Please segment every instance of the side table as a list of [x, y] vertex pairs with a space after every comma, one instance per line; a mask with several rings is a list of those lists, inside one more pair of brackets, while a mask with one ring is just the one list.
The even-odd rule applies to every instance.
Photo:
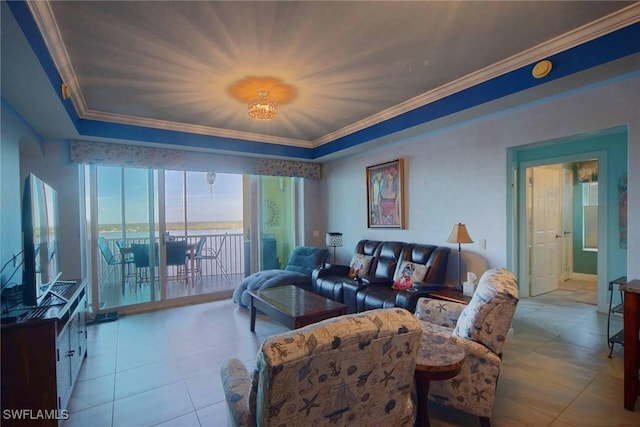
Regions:
[[[619, 344], [624, 347], [624, 329], [620, 330], [616, 333], [612, 335], [611, 328], [611, 322], [612, 314], [616, 314], [623, 315], [624, 311], [624, 298], [623, 287], [627, 282], [626, 276], [622, 276], [609, 282], [608, 288], [609, 292], [609, 304], [607, 324], [607, 341], [610, 351], [608, 357], [611, 359], [615, 344]], [[614, 285], [617, 285], [620, 296], [621, 303], [613, 306]]]
[[428, 411], [428, 396], [431, 381], [443, 380], [452, 378], [459, 374], [463, 365], [465, 357], [464, 349], [443, 336], [433, 334], [423, 331], [417, 358], [414, 376], [418, 395], [418, 403], [416, 423], [416, 427], [430, 426]]
[[430, 293], [428, 297], [432, 298], [455, 302], [464, 304], [468, 304], [471, 300], [473, 296], [464, 295], [462, 291], [456, 289], [450, 288], [444, 288], [446, 289], [437, 290]]

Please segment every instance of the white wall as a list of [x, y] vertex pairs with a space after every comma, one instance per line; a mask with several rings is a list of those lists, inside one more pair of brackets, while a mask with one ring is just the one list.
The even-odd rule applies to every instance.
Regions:
[[48, 141], [42, 145], [42, 152], [32, 152], [27, 154], [22, 150], [20, 158], [20, 167], [22, 180], [30, 173], [34, 173], [58, 192], [59, 229], [60, 237], [59, 248], [60, 267], [62, 274], [62, 279], [78, 279], [83, 277], [82, 271], [81, 238], [81, 226], [84, 217], [80, 217], [80, 191], [79, 166], [70, 161], [68, 142]]
[[[447, 245], [453, 248], [449, 271], [450, 281], [456, 270], [455, 246], [445, 242], [456, 222], [464, 222], [476, 244], [463, 245], [463, 259], [475, 273], [482, 273], [487, 266], [507, 266], [507, 148], [540, 142], [627, 124], [629, 131], [629, 172], [628, 277], [640, 279], [640, 171], [636, 165], [640, 164], [640, 76], [631, 76], [530, 104], [455, 126], [424, 134], [344, 159], [333, 161], [324, 165], [327, 223], [327, 229], [344, 232], [345, 245], [337, 251], [339, 260], [347, 264], [357, 242], [363, 238]], [[367, 229], [365, 166], [400, 158], [405, 158], [406, 168], [408, 226], [406, 230]], [[479, 248], [480, 239], [486, 239], [486, 250]]]
[[[22, 277], [21, 269], [18, 265], [14, 266], [11, 261], [16, 254], [21, 254], [22, 248], [21, 223], [21, 181], [19, 155], [22, 146], [32, 146], [37, 147], [39, 143], [38, 137], [28, 125], [22, 121], [12, 109], [2, 101], [0, 108], [0, 239], [0, 267], [8, 263], [1, 275], [0, 283], [1, 287], [13, 283], [21, 283]], [[16, 259], [17, 263], [21, 263], [23, 257], [19, 255]], [[16, 269], [20, 270], [13, 274]]]

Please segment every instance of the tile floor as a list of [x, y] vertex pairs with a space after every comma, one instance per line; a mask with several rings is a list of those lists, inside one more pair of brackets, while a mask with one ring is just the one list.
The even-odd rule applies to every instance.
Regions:
[[[257, 320], [255, 335], [249, 332], [249, 310], [237, 308], [229, 299], [214, 302], [122, 317], [118, 321], [91, 326], [89, 330], [88, 357], [83, 366], [69, 405], [70, 417], [63, 426], [223, 426], [228, 423], [219, 372], [220, 363], [231, 357], [237, 357], [251, 368], [260, 342], [265, 337], [286, 329], [262, 315]], [[521, 301], [517, 309], [507, 346], [492, 419], [492, 426], [555, 426], [640, 426], [640, 402], [634, 412], [623, 410], [623, 368], [622, 349], [617, 346], [610, 360], [606, 343], [606, 315], [596, 312], [595, 306], [576, 301], [576, 292], [585, 292], [584, 287], [574, 287]], [[478, 426], [476, 417], [431, 403], [431, 426]], [[621, 327], [621, 319], [616, 317], [614, 329]]]

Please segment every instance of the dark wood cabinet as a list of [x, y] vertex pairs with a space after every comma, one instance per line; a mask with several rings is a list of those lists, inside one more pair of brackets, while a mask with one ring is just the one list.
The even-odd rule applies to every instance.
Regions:
[[1, 325], [1, 367], [2, 371], [1, 388], [2, 426], [14, 425], [55, 426], [68, 416], [66, 409], [71, 393], [87, 351], [86, 314], [86, 283], [82, 281], [58, 283], [51, 288], [55, 294], [48, 295], [42, 304], [35, 308], [17, 308], [10, 313], [16, 322]]
[[624, 408], [630, 411], [634, 410], [640, 391], [640, 280], [631, 280], [623, 286], [624, 295]]

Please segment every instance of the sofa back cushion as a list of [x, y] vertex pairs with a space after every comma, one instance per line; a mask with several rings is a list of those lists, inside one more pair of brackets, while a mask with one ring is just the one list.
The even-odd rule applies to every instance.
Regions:
[[[448, 263], [448, 257], [451, 251], [449, 247], [438, 246], [433, 249], [426, 264], [428, 270], [423, 282], [428, 283], [438, 283], [443, 284], [445, 281]], [[415, 245], [419, 247], [424, 245]]]
[[374, 256], [378, 247], [381, 243], [380, 241], [363, 239], [364, 240], [359, 241], [354, 251], [354, 254], [361, 254], [370, 256]]
[[326, 262], [329, 257], [329, 250], [326, 248], [322, 248], [305, 246], [301, 246], [294, 249], [285, 268], [285, 270], [297, 272], [301, 273], [309, 277], [311, 277], [313, 270]]
[[391, 285], [393, 281], [394, 275], [397, 268], [401, 253], [406, 243], [393, 241], [382, 242], [378, 248], [375, 255], [369, 276], [378, 279], [388, 279]]

